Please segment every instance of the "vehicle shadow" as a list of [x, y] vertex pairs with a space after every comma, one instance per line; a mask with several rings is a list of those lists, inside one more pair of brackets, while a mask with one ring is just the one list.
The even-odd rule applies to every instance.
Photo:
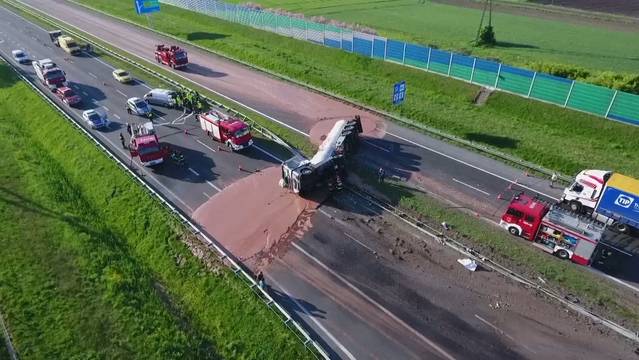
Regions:
[[421, 156], [415, 154], [410, 151], [415, 146], [382, 139], [362, 137], [359, 148], [355, 158], [362, 160], [363, 162], [373, 166], [378, 169], [380, 167], [384, 169], [387, 178], [408, 179], [415, 172], [420, 172], [420, 168], [422, 161]]
[[217, 78], [227, 76], [227, 74], [222, 72], [217, 72], [210, 69], [210, 68], [193, 63], [189, 63], [187, 67], [182, 70], [183, 72], [201, 75], [203, 76]]
[[[203, 183], [207, 181], [214, 181], [221, 175], [213, 171], [216, 165], [213, 159], [206, 154], [200, 151], [178, 145], [174, 143], [168, 144], [163, 142], [162, 145], [169, 145], [170, 151], [174, 150], [180, 152], [184, 158], [184, 164], [179, 164], [171, 159], [170, 156], [166, 158], [164, 163], [157, 167], [153, 167], [153, 172], [159, 175], [192, 183]], [[197, 175], [189, 170], [191, 164], [197, 164]]]
[[75, 91], [77, 95], [82, 96], [83, 102], [91, 103], [97, 101], [101, 101], [106, 99], [106, 94], [99, 88], [89, 85], [81, 83], [73, 82], [69, 82], [69, 87]]
[[230, 35], [216, 33], [206, 32], [193, 32], [188, 34], [187, 35], [187, 40], [191, 41], [206, 40], [216, 40], [225, 38], [229, 36]]

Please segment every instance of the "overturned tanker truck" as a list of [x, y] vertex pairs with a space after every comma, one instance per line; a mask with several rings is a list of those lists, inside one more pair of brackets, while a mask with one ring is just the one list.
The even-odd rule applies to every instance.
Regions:
[[286, 161], [282, 165], [282, 178], [279, 185], [290, 189], [295, 193], [302, 195], [310, 193], [314, 189], [325, 186], [331, 191], [341, 189], [346, 172], [345, 165], [346, 157], [351, 154], [357, 149], [359, 134], [363, 131], [360, 116], [356, 115], [352, 120], [341, 120], [337, 121], [320, 146], [318, 151], [310, 160], [299, 154]]

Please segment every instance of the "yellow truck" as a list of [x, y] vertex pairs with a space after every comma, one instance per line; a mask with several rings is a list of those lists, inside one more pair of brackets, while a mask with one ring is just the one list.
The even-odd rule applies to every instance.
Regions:
[[57, 38], [60, 48], [61, 48], [66, 52], [72, 55], [74, 55], [79, 54], [81, 50], [76, 41], [72, 37], [64, 35]]

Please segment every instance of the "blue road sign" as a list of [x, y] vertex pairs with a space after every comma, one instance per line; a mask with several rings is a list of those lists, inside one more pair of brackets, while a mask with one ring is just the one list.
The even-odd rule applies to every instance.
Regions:
[[160, 11], [160, 5], [159, 0], [135, 0], [135, 5], [137, 14], [139, 15], [152, 13]]
[[402, 81], [395, 84], [394, 85], [393, 100], [392, 98], [393, 105], [397, 105], [402, 103], [404, 101], [406, 93], [406, 81]]

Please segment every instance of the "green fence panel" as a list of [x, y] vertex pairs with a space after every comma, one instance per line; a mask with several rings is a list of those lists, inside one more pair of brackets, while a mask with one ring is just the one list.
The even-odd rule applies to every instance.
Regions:
[[576, 82], [572, 90], [567, 106], [573, 109], [584, 111], [602, 116], [605, 116], [614, 94], [614, 90], [599, 86]]
[[639, 96], [637, 95], [622, 92], [618, 92], [617, 95], [608, 115], [609, 118], [637, 125], [639, 125]]
[[451, 66], [450, 72], [450, 76], [468, 81], [469, 81], [473, 75], [473, 70], [474, 58], [457, 54], [453, 54], [453, 60]]
[[569, 93], [572, 81], [567, 79], [539, 73], [537, 73], [534, 82], [530, 96], [533, 98], [549, 102], [563, 106]]
[[511, 92], [522, 95], [527, 96], [534, 76], [534, 72], [522, 69], [511, 67], [506, 65], [502, 65], [499, 75], [499, 79], [497, 83], [497, 88], [502, 90]]

